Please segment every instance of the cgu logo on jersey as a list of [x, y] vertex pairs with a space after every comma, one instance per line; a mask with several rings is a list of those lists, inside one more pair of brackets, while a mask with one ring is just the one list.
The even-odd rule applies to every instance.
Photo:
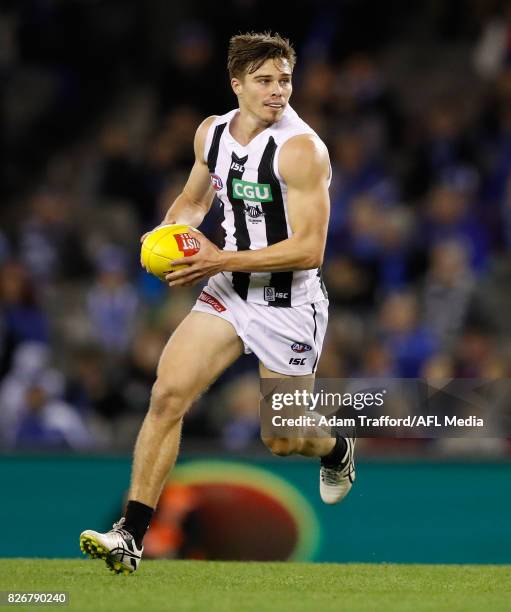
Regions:
[[222, 180], [219, 176], [215, 174], [211, 174], [210, 176], [212, 185], [215, 190], [216, 191], [220, 191], [223, 187], [223, 182]]
[[312, 350], [311, 346], [304, 343], [303, 343], [296, 342], [292, 344], [291, 348], [294, 352], [299, 353], [306, 352]]
[[233, 199], [245, 200], [255, 202], [272, 202], [273, 200], [270, 184], [255, 183], [241, 180], [239, 179], [233, 179], [232, 183], [233, 195]]

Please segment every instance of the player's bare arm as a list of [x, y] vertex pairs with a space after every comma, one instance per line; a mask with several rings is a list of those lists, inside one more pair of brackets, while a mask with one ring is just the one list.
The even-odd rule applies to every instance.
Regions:
[[199, 253], [186, 259], [190, 265], [185, 269], [171, 273], [167, 277], [170, 286], [188, 285], [222, 271], [262, 272], [303, 270], [316, 268], [322, 263], [326, 240], [329, 215], [328, 181], [330, 169], [328, 154], [326, 147], [317, 136], [307, 134], [293, 137], [282, 148], [279, 159], [279, 170], [288, 187], [288, 205], [289, 223], [293, 233], [291, 237], [278, 243], [262, 249], [231, 252], [220, 250], [201, 234], [195, 234], [201, 244]]
[[[214, 195], [207, 166], [203, 153], [208, 129], [216, 117], [211, 115], [201, 123], [196, 132], [194, 142], [195, 161], [187, 181], [182, 191], [172, 203], [160, 225], [176, 223], [198, 227], [211, 207]], [[144, 241], [145, 233], [140, 240]]]

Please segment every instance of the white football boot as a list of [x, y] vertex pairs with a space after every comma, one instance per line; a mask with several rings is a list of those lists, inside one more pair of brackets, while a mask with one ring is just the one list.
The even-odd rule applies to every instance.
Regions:
[[101, 533], [91, 530], [87, 530], [81, 533], [80, 538], [80, 548], [83, 554], [87, 554], [92, 558], [99, 558], [104, 560], [110, 570], [117, 574], [123, 574], [127, 575], [137, 570], [143, 551], [143, 546], [139, 549], [136, 545], [134, 538], [123, 526], [126, 518], [122, 517], [118, 522], [113, 524], [113, 529], [105, 533]]
[[338, 466], [326, 466], [321, 463], [320, 474], [320, 495], [324, 503], [329, 504], [334, 504], [338, 503], [344, 499], [350, 491], [355, 480], [354, 449], [357, 438], [345, 438], [347, 445], [347, 449], [345, 454]]

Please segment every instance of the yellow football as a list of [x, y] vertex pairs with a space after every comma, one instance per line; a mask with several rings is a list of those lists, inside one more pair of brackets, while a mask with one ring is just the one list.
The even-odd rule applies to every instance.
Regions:
[[149, 272], [164, 281], [167, 273], [183, 268], [185, 265], [178, 265], [172, 266], [171, 261], [187, 257], [192, 255], [198, 252], [200, 248], [200, 242], [193, 236], [189, 232], [191, 226], [175, 224], [167, 224], [159, 227], [147, 234], [142, 243], [140, 259], [143, 267]]

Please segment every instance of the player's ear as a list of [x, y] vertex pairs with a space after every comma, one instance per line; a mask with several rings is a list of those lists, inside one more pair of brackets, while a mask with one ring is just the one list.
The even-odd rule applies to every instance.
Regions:
[[242, 92], [242, 85], [241, 80], [235, 77], [234, 76], [231, 80], [231, 85], [234, 92], [238, 97]]

